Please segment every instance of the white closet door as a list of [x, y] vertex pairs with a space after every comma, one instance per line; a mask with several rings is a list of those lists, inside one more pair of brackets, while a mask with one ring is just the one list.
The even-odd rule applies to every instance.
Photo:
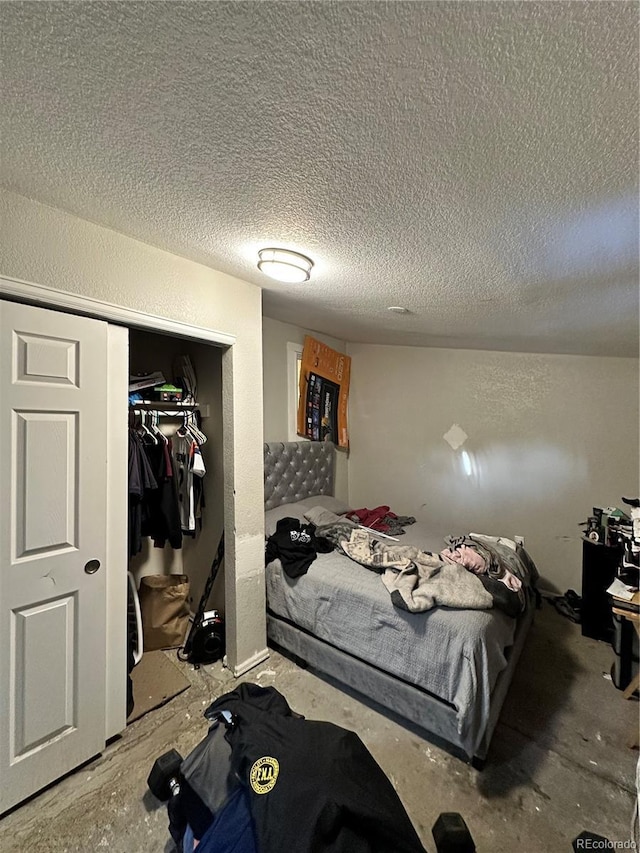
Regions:
[[107, 323], [4, 301], [0, 305], [0, 633], [0, 814], [96, 754], [104, 747], [105, 720], [106, 592], [106, 396]]

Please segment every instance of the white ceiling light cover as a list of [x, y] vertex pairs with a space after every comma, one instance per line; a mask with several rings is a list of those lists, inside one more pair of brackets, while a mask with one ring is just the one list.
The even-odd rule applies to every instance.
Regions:
[[266, 275], [276, 280], [289, 283], [301, 283], [309, 280], [313, 262], [306, 256], [289, 250], [273, 248], [259, 250], [259, 257], [258, 268]]

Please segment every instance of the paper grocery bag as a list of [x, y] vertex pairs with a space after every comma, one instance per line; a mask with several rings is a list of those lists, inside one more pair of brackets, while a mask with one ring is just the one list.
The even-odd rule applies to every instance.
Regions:
[[183, 645], [189, 624], [189, 581], [187, 576], [181, 574], [143, 576], [140, 581], [139, 596], [143, 629], [144, 651], [150, 651], [165, 648], [177, 647]]

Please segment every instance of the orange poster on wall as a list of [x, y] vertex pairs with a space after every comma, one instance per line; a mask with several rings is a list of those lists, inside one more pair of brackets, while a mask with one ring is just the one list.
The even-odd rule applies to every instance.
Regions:
[[302, 356], [299, 385], [299, 399], [297, 417], [297, 433], [315, 441], [330, 441], [340, 447], [348, 448], [347, 406], [349, 389], [351, 360], [349, 356], [336, 351], [310, 336], [306, 336]]

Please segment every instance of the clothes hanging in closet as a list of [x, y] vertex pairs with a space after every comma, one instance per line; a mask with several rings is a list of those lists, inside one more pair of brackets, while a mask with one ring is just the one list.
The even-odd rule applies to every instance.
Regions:
[[143, 506], [146, 496], [153, 490], [157, 490], [157, 483], [143, 448], [142, 442], [135, 430], [130, 428], [128, 446], [128, 487], [129, 495], [128, 534], [129, 556], [135, 556], [142, 549], [142, 528]]
[[182, 540], [177, 485], [172, 461], [170, 440], [160, 435], [154, 443], [151, 439], [146, 443], [141, 435], [134, 429], [129, 429], [129, 557], [134, 556], [142, 550], [142, 537], [149, 536], [153, 541], [155, 547], [163, 548], [167, 542], [175, 549], [181, 548]]
[[177, 484], [179, 513], [182, 532], [186, 535], [195, 536], [198, 522], [201, 518], [201, 512], [204, 505], [204, 497], [202, 479], [206, 473], [206, 469], [198, 442], [188, 431], [184, 430], [176, 433], [172, 440], [172, 456]]
[[157, 444], [143, 444], [143, 448], [158, 485], [156, 490], [150, 491], [146, 503], [146, 514], [143, 518], [142, 535], [152, 538], [155, 547], [163, 548], [167, 542], [173, 549], [180, 549], [182, 545], [182, 534], [177, 485], [172, 462], [171, 449], [172, 440], [160, 435], [157, 440]]

